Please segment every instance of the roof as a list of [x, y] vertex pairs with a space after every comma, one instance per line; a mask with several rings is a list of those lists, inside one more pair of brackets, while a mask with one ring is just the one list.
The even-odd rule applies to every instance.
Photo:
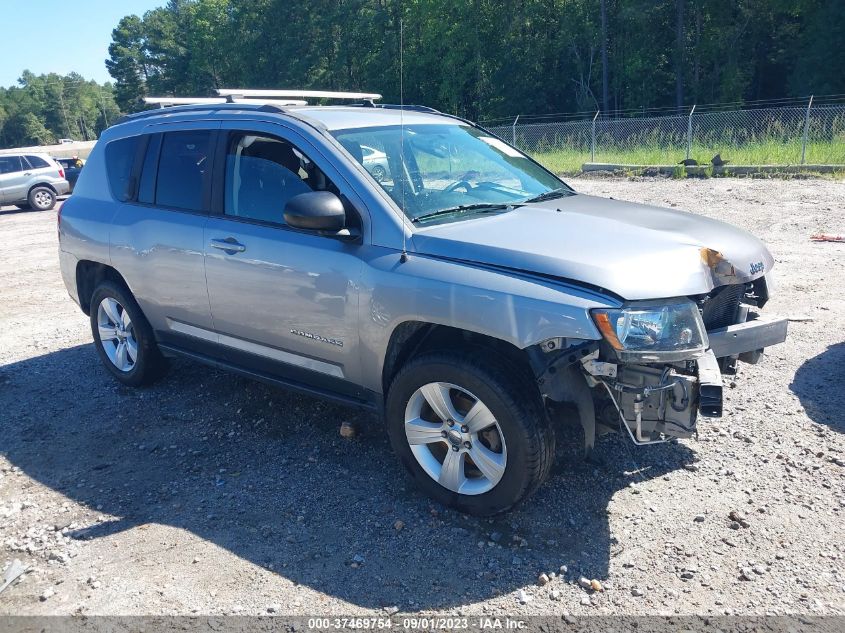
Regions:
[[459, 119], [422, 106], [406, 106], [402, 108], [394, 105], [356, 106], [283, 106], [268, 104], [250, 104], [242, 103], [233, 103], [180, 105], [144, 111], [124, 116], [115, 125], [136, 121], [153, 120], [160, 117], [169, 119], [183, 116], [193, 119], [229, 113], [239, 116], [250, 115], [286, 115], [320, 124], [330, 131], [344, 129], [399, 125], [401, 120], [407, 125], [434, 124], [459, 124]]
[[402, 110], [393, 107], [319, 106], [298, 106], [286, 108], [292, 112], [306, 116], [323, 124], [330, 131], [342, 129], [399, 125], [401, 121], [406, 125], [435, 124], [458, 124], [459, 120], [439, 113], [435, 111], [423, 111], [409, 108]]

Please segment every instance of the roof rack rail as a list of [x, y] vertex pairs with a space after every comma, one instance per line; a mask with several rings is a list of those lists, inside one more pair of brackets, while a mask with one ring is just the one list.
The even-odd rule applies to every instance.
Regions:
[[283, 106], [296, 106], [307, 105], [307, 102], [303, 100], [283, 99], [248, 99], [233, 97], [145, 97], [144, 102], [150, 105], [157, 105], [164, 107], [178, 105], [192, 105], [209, 104], [207, 105], [230, 103], [261, 105], [269, 104]]
[[217, 95], [224, 97], [231, 96], [237, 98], [314, 98], [340, 99], [367, 100], [372, 100], [381, 99], [383, 95], [376, 93], [352, 92], [326, 91], [314, 90], [287, 90], [234, 88], [236, 89], [217, 89]]
[[403, 105], [397, 104], [376, 104], [371, 107], [382, 109], [422, 112], [426, 112], [439, 114], [443, 114], [434, 108], [428, 106], [418, 105], [411, 105], [407, 104]]
[[[181, 105], [177, 108], [179, 113], [187, 113], [196, 111], [252, 109], [257, 110], [270, 107], [279, 112], [285, 112], [286, 109], [277, 104], [270, 105], [259, 102], [254, 103], [238, 104], [222, 102], [208, 103], [197, 103], [193, 102], [190, 104]], [[124, 115], [112, 123], [113, 126], [127, 122], [162, 115], [162, 109], [167, 110], [164, 105], [159, 108], [146, 110]]]

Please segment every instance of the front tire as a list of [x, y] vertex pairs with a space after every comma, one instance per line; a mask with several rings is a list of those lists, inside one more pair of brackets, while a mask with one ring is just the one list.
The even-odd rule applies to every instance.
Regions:
[[506, 511], [533, 493], [548, 476], [554, 456], [554, 435], [546, 417], [539, 392], [529, 377], [505, 363], [500, 355], [476, 348], [461, 354], [450, 352], [432, 352], [413, 359], [398, 372], [388, 392], [386, 407], [387, 430], [394, 450], [419, 487], [438, 502], [469, 514], [488, 516]]
[[28, 206], [37, 211], [44, 211], [53, 209], [56, 203], [56, 195], [54, 191], [47, 187], [39, 186], [34, 188], [29, 192], [27, 200]]
[[121, 383], [134, 387], [150, 384], [166, 373], [167, 362], [158, 348], [150, 326], [133, 296], [124, 286], [110, 281], [105, 281], [93, 293], [90, 305], [90, 323], [97, 353], [107, 370]]

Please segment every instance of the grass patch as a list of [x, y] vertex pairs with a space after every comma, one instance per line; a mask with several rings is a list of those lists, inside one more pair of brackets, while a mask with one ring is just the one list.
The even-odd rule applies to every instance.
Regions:
[[[709, 164], [710, 159], [718, 153], [730, 164], [739, 165], [799, 165], [801, 158], [801, 142], [786, 143], [774, 140], [752, 142], [734, 147], [705, 144], [693, 144], [690, 156], [703, 165]], [[686, 157], [686, 148], [668, 149], [664, 147], [643, 145], [638, 147], [602, 150], [597, 149], [594, 162], [639, 165], [676, 165]], [[578, 173], [585, 162], [591, 162], [589, 151], [562, 148], [544, 150], [531, 153], [534, 158], [551, 170], [560, 173]], [[845, 142], [840, 141], [808, 142], [805, 162], [809, 164], [845, 164]]]

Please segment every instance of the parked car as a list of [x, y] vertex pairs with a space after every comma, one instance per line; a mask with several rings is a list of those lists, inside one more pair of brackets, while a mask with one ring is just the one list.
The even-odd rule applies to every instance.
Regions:
[[0, 154], [0, 205], [14, 204], [22, 209], [49, 210], [54, 207], [58, 196], [68, 193], [69, 184], [65, 177], [64, 170], [56, 161], [46, 154], [26, 154]]
[[69, 184], [69, 193], [72, 193], [83, 165], [79, 159], [75, 158], [55, 158], [56, 162], [60, 164], [64, 170], [65, 177]]
[[[396, 454], [420, 487], [439, 502], [469, 513], [489, 515], [505, 511], [531, 494], [548, 477], [555, 452], [555, 425], [561, 420], [581, 423], [588, 452], [597, 433], [618, 429], [638, 445], [693, 436], [699, 416], [722, 415], [722, 374], [740, 360], [756, 363], [763, 348], [786, 340], [786, 320], [759, 316], [770, 295], [773, 257], [758, 239], [729, 225], [690, 213], [580, 194], [522, 152], [475, 124], [422, 107], [280, 106], [237, 104], [182, 106], [130, 115], [103, 133], [80, 176], [76, 194], [63, 205], [59, 223], [61, 271], [70, 295], [89, 316], [96, 350], [106, 369], [123, 385], [140, 386], [163, 376], [169, 356], [185, 357], [288, 388], [377, 412]], [[379, 181], [367, 164], [365, 148], [382, 148], [391, 178]]]
[[361, 147], [363, 164], [373, 177], [377, 181], [381, 183], [387, 179], [389, 174], [389, 168], [387, 160], [387, 155], [382, 151], [363, 145]]
[[58, 140], [58, 144], [68, 144], [77, 143], [78, 141], [68, 138], [61, 138], [59, 139]]

